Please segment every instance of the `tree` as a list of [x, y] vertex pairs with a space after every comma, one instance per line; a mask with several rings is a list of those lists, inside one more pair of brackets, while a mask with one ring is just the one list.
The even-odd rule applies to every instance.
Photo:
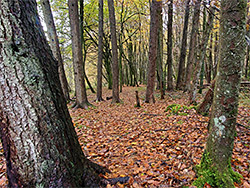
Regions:
[[183, 85], [183, 80], [185, 73], [184, 74], [185, 67], [186, 51], [187, 51], [186, 46], [187, 48], [187, 40], [188, 24], [189, 16], [190, 4], [189, 6], [190, 0], [187, 0], [186, 3], [185, 14], [183, 30], [182, 42], [181, 47], [181, 51], [179, 63], [178, 74], [177, 78], [176, 89], [182, 89]]
[[155, 83], [155, 77], [156, 65], [157, 53], [158, 33], [159, 26], [160, 22], [160, 18], [158, 12], [157, 14], [157, 10], [161, 10], [162, 8], [162, 1], [152, 0], [150, 11], [150, 30], [149, 49], [149, 57], [148, 68], [147, 85], [145, 102], [148, 103], [149, 103], [150, 99], [153, 98], [153, 94]]
[[112, 98], [112, 103], [118, 103], [120, 102], [119, 95], [119, 74], [118, 57], [118, 53], [117, 49], [118, 49], [117, 45], [116, 28], [115, 13], [114, 8], [114, 4], [113, 0], [108, 0], [109, 17], [110, 23], [111, 42], [112, 46], [112, 67], [113, 73]]
[[54, 57], [56, 58], [58, 62], [58, 66], [59, 76], [60, 80], [64, 95], [64, 96], [68, 101], [70, 98], [69, 93], [69, 89], [67, 80], [64, 69], [63, 62], [63, 61], [60, 50], [58, 37], [57, 35], [56, 28], [54, 22], [53, 16], [50, 5], [49, 0], [41, 0], [41, 3], [44, 17], [44, 21], [45, 21], [48, 33], [49, 40]]
[[209, 134], [201, 162], [197, 169], [199, 177], [194, 183], [194, 185], [203, 186], [206, 182], [213, 187], [225, 187], [229, 188], [234, 187], [234, 182], [240, 180], [240, 175], [233, 171], [231, 167], [231, 159], [233, 150], [234, 140], [236, 132], [235, 128], [237, 115], [239, 90], [240, 86], [241, 70], [244, 61], [245, 45], [245, 27], [246, 9], [247, 1], [243, 0], [221, 0], [220, 31], [220, 49], [218, 71], [214, 93], [214, 97], [209, 127]]
[[46, 40], [37, 12], [35, 0], [25, 1], [27, 0], [2, 0], [0, 3], [0, 19], [1, 27], [0, 34], [1, 38], [0, 53], [0, 133], [7, 164], [7, 174], [9, 181], [9, 187], [97, 187], [103, 185], [101, 178], [97, 175], [104, 169], [89, 161], [84, 155], [82, 151], [67, 108], [66, 103], [60, 84], [57, 66], [56, 62]]
[[172, 89], [173, 91], [173, 70], [172, 51], [173, 44], [172, 40], [172, 36], [173, 30], [172, 32], [173, 18], [173, 0], [171, 0], [169, 1], [168, 16], [168, 43], [167, 48], [168, 46], [167, 53], [168, 56], [167, 61], [168, 68], [167, 83], [167, 90], [171, 91]]
[[86, 60], [87, 56], [87, 48], [88, 48], [86, 44], [86, 41], [84, 37], [85, 33], [84, 32], [84, 0], [78, 0], [80, 1], [79, 5], [80, 3], [80, 29], [81, 43], [81, 47], [83, 52], [82, 53], [84, 54], [83, 59], [83, 67], [84, 77], [92, 93], [95, 93], [95, 91], [92, 86], [87, 76], [85, 69]]
[[195, 4], [195, 6], [193, 16], [193, 20], [191, 33], [190, 42], [188, 58], [187, 63], [185, 78], [185, 83], [186, 85], [185, 90], [191, 91], [189, 90], [191, 89], [190, 86], [191, 76], [194, 62], [195, 62], [196, 57], [196, 53], [195, 48], [197, 44], [197, 38], [199, 27], [200, 8], [201, 4], [201, 0], [197, 0]]
[[102, 94], [102, 71], [103, 53], [103, 0], [99, 0], [99, 21], [98, 38], [98, 57], [97, 74], [97, 101], [103, 101]]
[[86, 108], [89, 104], [87, 97], [85, 83], [83, 65], [83, 57], [80, 33], [79, 23], [78, 2], [77, 0], [68, 0], [69, 12], [70, 22], [72, 41], [72, 48], [73, 58], [74, 76], [75, 86], [76, 98], [76, 102], [74, 106], [76, 108]]

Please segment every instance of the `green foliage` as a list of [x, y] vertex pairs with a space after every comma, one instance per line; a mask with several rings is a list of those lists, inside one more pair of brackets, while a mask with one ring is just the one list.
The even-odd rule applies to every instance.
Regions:
[[191, 106], [189, 107], [184, 105], [176, 104], [175, 103], [170, 105], [166, 108], [165, 112], [170, 112], [171, 115], [175, 115], [186, 116], [188, 115], [188, 110], [195, 109], [197, 108], [195, 106]]
[[203, 188], [205, 184], [206, 183], [213, 187], [223, 188], [226, 187], [234, 187], [234, 182], [238, 182], [239, 183], [242, 176], [238, 173], [232, 170], [231, 165], [229, 162], [227, 170], [223, 173], [220, 173], [217, 168], [214, 164], [208, 152], [205, 151], [203, 154], [202, 159], [200, 164], [196, 166], [196, 170], [197, 174], [199, 177], [193, 183], [193, 185], [197, 186], [199, 188]]

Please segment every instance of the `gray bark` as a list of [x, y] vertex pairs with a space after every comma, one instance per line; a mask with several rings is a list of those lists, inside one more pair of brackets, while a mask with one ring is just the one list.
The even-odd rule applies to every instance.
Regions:
[[80, 30], [79, 23], [78, 2], [77, 0], [68, 0], [69, 11], [70, 23], [71, 30], [72, 44], [73, 63], [74, 71], [75, 90], [76, 94], [76, 108], [87, 108], [88, 104], [89, 104], [87, 98], [85, 83], [83, 65], [83, 56], [81, 44]]
[[67, 80], [64, 69], [63, 62], [63, 61], [60, 50], [58, 37], [57, 35], [56, 28], [54, 22], [53, 16], [50, 5], [49, 0], [41, 0], [41, 4], [43, 12], [45, 24], [46, 24], [49, 41], [54, 57], [57, 59], [58, 63], [58, 68], [59, 76], [61, 84], [63, 90], [64, 96], [67, 99], [65, 100], [70, 100], [68, 83]]
[[61, 87], [56, 63], [45, 37], [37, 12], [35, 0], [25, 1], [27, 0], [2, 0], [0, 3], [0, 67], [0, 133], [6, 159], [7, 163], [7, 174], [9, 183], [9, 187], [50, 187], [54, 188], [59, 187], [96, 187], [101, 186], [99, 175], [100, 171], [95, 171], [97, 165], [89, 161], [84, 155], [82, 151], [68, 111]]
[[184, 73], [185, 67], [185, 63], [187, 48], [186, 50], [187, 45], [187, 41], [188, 25], [189, 16], [190, 4], [189, 6], [190, 0], [187, 0], [186, 3], [185, 14], [183, 30], [182, 42], [181, 47], [181, 51], [179, 63], [178, 74], [177, 78], [176, 89], [182, 89], [183, 87], [183, 78], [185, 75], [185, 71]]
[[98, 38], [98, 57], [97, 74], [97, 101], [101, 101], [103, 100], [102, 95], [102, 71], [103, 53], [103, 0], [99, 0], [99, 21]]
[[199, 30], [199, 22], [200, 12], [201, 0], [197, 0], [195, 4], [192, 27], [190, 40], [189, 53], [187, 63], [185, 78], [185, 85], [186, 83], [185, 90], [191, 91], [190, 90], [190, 84], [193, 67], [193, 65], [196, 59], [196, 50], [195, 48], [197, 44], [197, 37]]
[[110, 23], [111, 40], [112, 48], [112, 70], [113, 74], [112, 89], [112, 103], [120, 103], [119, 94], [119, 75], [118, 56], [118, 49], [117, 45], [116, 28], [116, 22], [115, 17], [114, 4], [113, 0], [108, 0], [109, 17]]

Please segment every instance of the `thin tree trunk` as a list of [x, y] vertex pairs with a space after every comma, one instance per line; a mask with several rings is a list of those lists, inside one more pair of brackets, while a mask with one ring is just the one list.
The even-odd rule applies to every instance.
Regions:
[[116, 28], [115, 13], [114, 8], [114, 4], [113, 0], [108, 0], [109, 17], [110, 23], [111, 40], [112, 48], [112, 62], [113, 76], [112, 95], [112, 103], [120, 103], [119, 92], [119, 73], [118, 58], [117, 45]]
[[43, 11], [44, 19], [47, 29], [49, 40], [54, 57], [57, 59], [58, 63], [58, 69], [60, 81], [61, 85], [63, 90], [64, 96], [66, 100], [70, 100], [69, 92], [69, 88], [65, 72], [63, 64], [63, 61], [60, 50], [58, 37], [57, 35], [55, 26], [53, 16], [50, 5], [49, 0], [41, 0], [42, 9]]
[[199, 22], [200, 12], [201, 0], [197, 0], [195, 4], [192, 27], [190, 40], [189, 53], [187, 63], [185, 78], [185, 85], [186, 83], [185, 90], [186, 90], [190, 91], [191, 87], [191, 78], [193, 70], [193, 65], [195, 61], [196, 57], [196, 53], [197, 37], [199, 30]]
[[102, 94], [102, 71], [103, 53], [103, 0], [99, 0], [99, 22], [98, 39], [98, 57], [97, 74], [97, 101], [103, 101]]
[[240, 175], [233, 171], [231, 167], [231, 161], [236, 131], [235, 127], [236, 123], [238, 104], [239, 91], [240, 85], [241, 71], [244, 60], [245, 46], [245, 27], [246, 9], [247, 1], [243, 0], [222, 0], [221, 3], [220, 28], [220, 40], [220, 49], [218, 71], [214, 93], [214, 97], [209, 127], [209, 134], [201, 162], [197, 169], [199, 177], [194, 184], [198, 187], [203, 187], [206, 182], [212, 187], [224, 187], [231, 188], [235, 187], [234, 182], [240, 182]]
[[80, 29], [81, 43], [81, 47], [83, 52], [81, 53], [84, 53], [83, 64], [84, 77], [92, 93], [96, 93], [95, 92], [87, 76], [85, 69], [86, 60], [87, 56], [87, 48], [84, 36], [84, 30], [83, 26], [84, 20], [84, 0], [80, 0]]
[[184, 21], [183, 34], [181, 47], [181, 51], [179, 63], [178, 73], [177, 80], [176, 89], [182, 89], [183, 87], [183, 78], [185, 75], [185, 71], [184, 73], [185, 67], [185, 63], [187, 48], [187, 42], [188, 24], [189, 16], [190, 4], [189, 6], [190, 0], [187, 0], [186, 3], [185, 16]]
[[76, 95], [76, 102], [74, 107], [77, 108], [86, 108], [89, 104], [87, 98], [85, 83], [84, 78], [83, 61], [83, 57], [81, 45], [81, 41], [79, 23], [78, 5], [78, 1], [76, 0], [68, 0], [69, 12], [72, 41], [73, 64], [74, 70], [75, 89]]
[[98, 175], [103, 170], [99, 166], [91, 162], [84, 156], [70, 117], [60, 84], [57, 64], [47, 43], [37, 12], [35, 0], [21, 0], [17, 1], [13, 0], [1, 0], [0, 5], [0, 22], [3, 26], [0, 31], [0, 36], [7, 36], [1, 42], [0, 51], [0, 133], [7, 164], [7, 172], [9, 187], [49, 187], [53, 188], [62, 187], [96, 187], [105, 186]]
[[171, 0], [169, 1], [168, 12], [168, 38], [167, 53], [168, 57], [167, 58], [168, 71], [167, 78], [167, 90], [171, 91], [172, 89], [173, 91], [173, 63], [172, 59], [173, 59], [172, 55], [173, 45], [173, 41], [172, 37], [173, 33], [172, 29], [173, 21], [173, 0]]
[[158, 35], [157, 35], [159, 27], [159, 15], [157, 11], [161, 10], [162, 8], [162, 1], [152, 0], [150, 11], [150, 30], [149, 49], [149, 59], [148, 68], [147, 85], [145, 101], [147, 103], [149, 103], [151, 98], [153, 99], [153, 93], [155, 85], [155, 79], [156, 65], [157, 51], [157, 47]]
[[250, 49], [248, 44], [246, 52], [246, 58], [245, 62], [246, 60], [245, 64], [246, 62], [245, 67], [245, 78], [249, 77], [248, 76], [249, 62], [249, 57]]
[[[210, 7], [210, 12], [208, 20], [206, 24], [205, 30], [203, 34], [202, 41], [199, 46], [199, 55], [197, 58], [196, 66], [195, 69], [193, 77], [193, 82], [191, 86], [190, 95], [190, 102], [194, 104], [196, 104], [196, 98], [198, 83], [200, 76], [202, 65], [204, 62], [206, 54], [206, 50], [208, 41], [210, 34], [211, 31], [213, 27], [214, 12], [214, 8], [212, 7]], [[206, 6], [205, 3], [204, 6]]]

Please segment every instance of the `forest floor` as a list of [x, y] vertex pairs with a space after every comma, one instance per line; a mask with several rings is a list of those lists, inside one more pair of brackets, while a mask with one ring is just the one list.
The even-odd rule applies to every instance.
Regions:
[[[145, 87], [124, 87], [120, 97], [122, 101], [121, 104], [111, 104], [111, 100], [106, 100], [102, 102], [94, 102], [96, 94], [89, 94], [88, 99], [94, 106], [87, 110], [79, 109], [70, 109], [70, 113], [72, 117], [79, 141], [86, 156], [93, 161], [110, 169], [112, 173], [104, 176], [106, 179], [117, 178], [121, 180], [129, 179], [126, 184], [118, 183], [114, 185], [109, 184], [108, 187], [176, 187], [189, 186], [196, 178], [194, 170], [195, 165], [199, 164], [205, 145], [206, 138], [208, 134], [207, 127], [209, 118], [196, 114], [195, 109], [184, 109], [182, 106], [177, 113], [172, 110], [165, 111], [169, 105], [174, 104], [188, 105], [188, 94], [181, 92], [167, 92], [164, 100], [160, 100], [160, 93], [155, 94], [156, 104], [148, 104], [143, 102], [145, 94]], [[237, 137], [235, 142], [232, 160], [232, 166], [234, 170], [240, 173], [243, 177], [241, 184], [234, 184], [238, 187], [250, 187], [250, 93], [241, 93], [241, 98], [239, 108], [239, 113], [237, 122], [245, 126], [237, 126]], [[0, 185], [5, 186], [7, 181], [5, 172], [6, 168], [4, 164], [2, 151], [1, 149], [0, 164]], [[141, 102], [141, 108], [136, 108], [135, 93], [138, 89]], [[111, 90], [103, 90], [103, 97], [111, 96]], [[204, 94], [197, 96], [200, 102]]]

